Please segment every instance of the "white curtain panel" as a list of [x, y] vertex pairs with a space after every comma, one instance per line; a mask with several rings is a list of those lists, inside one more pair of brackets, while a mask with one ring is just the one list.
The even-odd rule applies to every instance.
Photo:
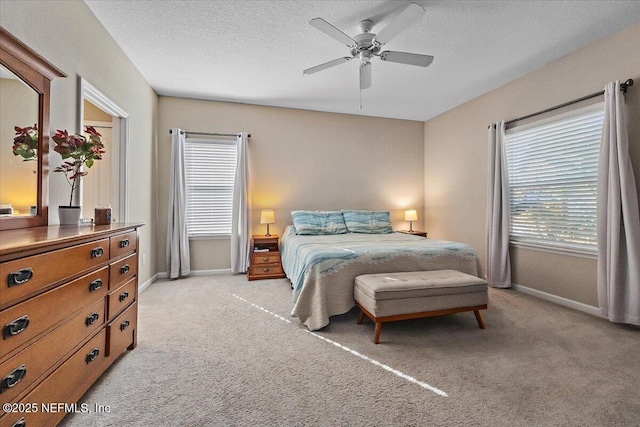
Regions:
[[170, 186], [168, 217], [166, 256], [168, 274], [170, 278], [176, 278], [190, 274], [190, 264], [189, 241], [187, 233], [186, 218], [186, 191], [184, 157], [185, 136], [179, 128], [172, 128], [172, 144]]
[[598, 222], [598, 276], [597, 281], [599, 306], [601, 314], [613, 322], [640, 325], [640, 218], [636, 185], [628, 150], [629, 142], [624, 110], [624, 96], [620, 89], [620, 81], [608, 83], [605, 88], [605, 112], [602, 143], [600, 154], [598, 178], [597, 212]]
[[488, 137], [489, 147], [489, 174], [488, 197], [487, 228], [487, 281], [492, 287], [501, 288], [511, 288], [511, 270], [509, 250], [509, 194], [508, 173], [504, 143], [505, 137], [505, 122], [501, 121], [489, 127]]
[[246, 133], [239, 133], [237, 143], [237, 163], [233, 197], [231, 242], [231, 265], [233, 273], [243, 273], [247, 271], [249, 266], [251, 231], [251, 214], [248, 188], [249, 180], [248, 137]]

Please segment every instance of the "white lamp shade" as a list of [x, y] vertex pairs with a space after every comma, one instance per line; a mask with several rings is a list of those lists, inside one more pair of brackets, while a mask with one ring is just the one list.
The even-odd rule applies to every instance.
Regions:
[[271, 224], [275, 223], [275, 215], [273, 209], [265, 209], [261, 211], [260, 224]]
[[417, 215], [417, 211], [414, 209], [408, 209], [410, 210], [405, 210], [405, 221], [417, 221], [418, 219]]

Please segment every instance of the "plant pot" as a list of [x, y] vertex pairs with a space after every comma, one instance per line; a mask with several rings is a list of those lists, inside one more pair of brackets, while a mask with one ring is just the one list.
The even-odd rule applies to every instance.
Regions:
[[79, 223], [81, 212], [81, 206], [59, 206], [58, 210], [59, 216], [59, 221], [61, 225], [76, 225]]

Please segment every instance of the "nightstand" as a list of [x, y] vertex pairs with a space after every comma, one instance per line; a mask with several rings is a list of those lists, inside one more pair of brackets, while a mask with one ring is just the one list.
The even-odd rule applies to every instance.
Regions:
[[249, 280], [273, 279], [284, 278], [286, 277], [282, 268], [281, 257], [279, 249], [279, 237], [276, 235], [267, 236], [261, 235], [253, 235], [251, 243], [251, 255], [249, 271], [247, 276]]
[[399, 230], [400, 233], [408, 234], [417, 236], [424, 237], [426, 238], [428, 234], [427, 232], [414, 230], [413, 231], [405, 230]]

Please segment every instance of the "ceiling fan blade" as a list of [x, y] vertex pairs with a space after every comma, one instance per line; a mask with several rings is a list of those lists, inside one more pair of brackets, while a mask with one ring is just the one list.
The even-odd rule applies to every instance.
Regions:
[[362, 90], [371, 87], [372, 81], [371, 64], [370, 62], [366, 62], [361, 64], [360, 69], [360, 89]]
[[326, 21], [321, 18], [315, 18], [311, 20], [310, 19], [309, 24], [315, 28], [323, 32], [333, 38], [349, 47], [352, 47], [356, 45], [356, 41]]
[[352, 57], [343, 57], [306, 69], [303, 71], [303, 75], [306, 74], [312, 74], [326, 69], [343, 63], [348, 61], [352, 59]]
[[402, 52], [389, 51], [385, 51], [380, 54], [380, 58], [382, 61], [386, 61], [405, 64], [418, 66], [425, 67], [429, 66], [433, 61], [435, 57], [428, 55], [417, 54]]
[[425, 13], [425, 9], [420, 5], [416, 3], [411, 3], [384, 28], [375, 37], [375, 39], [381, 46], [387, 43], [401, 32], [421, 18]]

